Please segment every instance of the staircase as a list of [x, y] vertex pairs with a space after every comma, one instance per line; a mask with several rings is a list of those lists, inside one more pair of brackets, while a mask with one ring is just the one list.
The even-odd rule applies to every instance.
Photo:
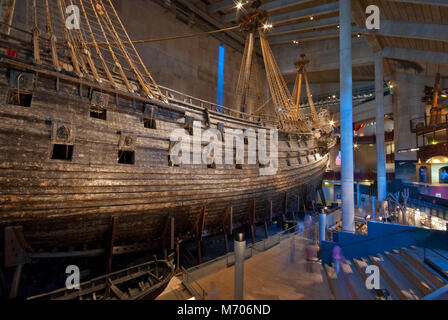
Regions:
[[[357, 259], [353, 259], [342, 266], [337, 276], [332, 265], [324, 264], [322, 271], [333, 299], [338, 300], [419, 300], [429, 295], [434, 296], [434, 292], [448, 285], [448, 252], [440, 250], [433, 250], [413, 246], [375, 255]], [[378, 267], [380, 274], [380, 289], [367, 289], [365, 282], [369, 274], [365, 272], [367, 265], [374, 265]]]

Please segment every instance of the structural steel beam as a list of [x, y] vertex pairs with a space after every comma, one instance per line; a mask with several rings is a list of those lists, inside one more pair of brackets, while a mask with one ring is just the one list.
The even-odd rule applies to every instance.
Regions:
[[285, 36], [304, 33], [323, 31], [330, 30], [336, 30], [339, 24], [338, 21], [331, 21], [331, 23], [327, 24], [325, 23], [317, 24], [313, 26], [307, 26], [307, 27], [299, 25], [298, 27], [294, 28], [287, 27], [290, 30], [286, 30], [286, 28], [283, 28], [284, 31], [279, 31], [266, 34], [269, 38]]
[[[277, 39], [277, 41], [270, 41], [270, 46], [287, 45], [293, 45], [295, 40], [300, 43], [302, 42], [321, 41], [335, 39], [339, 39], [339, 33], [338, 28], [334, 30], [327, 30], [323, 31], [311, 32], [307, 33], [302, 36], [298, 36], [292, 35], [282, 37]], [[352, 37], [357, 37], [358, 33], [357, 31], [358, 29], [354, 27]]]
[[317, 21], [334, 17], [339, 17], [339, 10], [326, 10], [321, 12], [317, 11], [315, 13], [302, 15], [302, 16], [291, 17], [291, 18], [278, 19], [278, 17], [273, 17], [275, 18], [270, 19], [276, 28], [282, 26], [301, 23], [304, 22], [313, 21]]
[[266, 36], [268, 36], [269, 37], [278, 33], [286, 32], [294, 30], [306, 29], [310, 29], [319, 27], [327, 25], [331, 25], [338, 24], [339, 20], [338, 16], [333, 16], [335, 17], [324, 18], [316, 20], [316, 19], [312, 20], [312, 22], [309, 18], [301, 23], [294, 23], [293, 29], [291, 25], [281, 25], [275, 24], [273, 30], [272, 28], [272, 32], [266, 32]]
[[443, 52], [438, 52], [423, 50], [408, 49], [402, 48], [385, 47], [383, 50], [383, 56], [386, 58], [396, 59], [407, 60], [418, 62], [443, 64], [448, 65], [448, 54]]
[[208, 5], [207, 7], [207, 11], [210, 15], [211, 14], [215, 13], [221, 10], [226, 10], [231, 9], [231, 8], [236, 6], [235, 1], [236, 0], [224, 0]]
[[[285, 19], [311, 14], [315, 14], [322, 10], [335, 10], [338, 6], [337, 0], [333, 3], [328, 3], [328, 0], [276, 0], [278, 1], [271, 2], [261, 6], [261, 9], [268, 11], [268, 12], [271, 17], [279, 15], [279, 19]], [[226, 24], [236, 21], [238, 16], [236, 11], [228, 14], [227, 14], [222, 17], [222, 22]], [[274, 7], [275, 4], [279, 5], [286, 2], [290, 4]], [[271, 19], [269, 20], [275, 22], [275, 19]], [[293, 12], [294, 16], [290, 16]]]
[[[197, 15], [201, 18], [209, 23], [219, 29], [225, 28], [225, 26], [219, 21], [215, 18], [211, 16], [206, 12], [205, 12], [194, 5], [191, 1], [187, 0], [175, 0], [177, 1], [186, 7]], [[234, 31], [230, 30], [231, 31], [225, 31], [225, 32], [229, 37], [243, 46], [245, 42], [243, 38], [239, 34]]]
[[447, 26], [438, 24], [418, 23], [403, 22], [399, 21], [381, 20], [380, 30], [372, 30], [362, 29], [361, 32], [368, 35], [370, 34], [374, 35], [396, 37], [411, 39], [440, 41], [443, 42], [448, 42], [448, 37]]
[[388, 2], [402, 3], [411, 4], [426, 5], [437, 6], [448, 7], [448, 4], [446, 0], [385, 0]]

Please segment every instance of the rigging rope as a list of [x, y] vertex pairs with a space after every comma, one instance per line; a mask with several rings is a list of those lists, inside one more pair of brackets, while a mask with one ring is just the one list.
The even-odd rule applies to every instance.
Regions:
[[[237, 26], [230, 27], [211, 31], [191, 34], [188, 35], [176, 36], [161, 38], [143, 40], [129, 41], [122, 41], [122, 44], [131, 44], [135, 45], [136, 44], [140, 44], [170, 40], [182, 39], [187, 38], [218, 33], [233, 30], [239, 28], [238, 24]], [[119, 42], [110, 42], [108, 43], [104, 42], [98, 42], [97, 44], [98, 46], [115, 45], [119, 45]], [[96, 44], [92, 43], [88, 43], [85, 45], [89, 46], [93, 46]]]

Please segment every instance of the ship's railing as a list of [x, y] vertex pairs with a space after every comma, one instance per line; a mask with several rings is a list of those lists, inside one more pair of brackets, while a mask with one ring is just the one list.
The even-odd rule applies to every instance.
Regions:
[[183, 267], [181, 267], [182, 277], [182, 282], [185, 287], [196, 300], [204, 300], [207, 295], [206, 291], [202, 287], [192, 276], [188, 270], [187, 270]]
[[279, 121], [275, 118], [263, 115], [254, 115], [243, 112], [223, 106], [219, 105], [215, 103], [198, 98], [178, 91], [164, 86], [159, 86], [169, 100], [176, 102], [184, 103], [189, 105], [207, 109], [213, 112], [218, 113], [245, 120], [260, 123], [258, 122], [262, 122], [276, 126], [279, 124]]

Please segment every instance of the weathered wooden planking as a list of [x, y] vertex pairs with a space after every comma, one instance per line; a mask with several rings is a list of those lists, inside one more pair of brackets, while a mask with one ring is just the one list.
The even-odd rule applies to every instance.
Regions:
[[[46, 244], [56, 243], [67, 244], [103, 241], [107, 232], [111, 215], [119, 216], [117, 235], [118, 241], [135, 241], [141, 239], [159, 240], [167, 215], [175, 215], [176, 233], [186, 234], [193, 231], [195, 218], [203, 205], [208, 206], [204, 229], [214, 233], [220, 228], [225, 207], [232, 205], [234, 226], [245, 225], [251, 198], [256, 200], [255, 221], [264, 221], [269, 213], [269, 204], [271, 200], [275, 214], [280, 214], [284, 208], [284, 193], [288, 192], [287, 203], [295, 203], [295, 195], [315, 190], [319, 184], [327, 163], [328, 157], [313, 157], [316, 149], [313, 139], [308, 139], [306, 145], [296, 137], [279, 133], [279, 173], [273, 176], [260, 176], [258, 165], [243, 165], [243, 169], [236, 169], [234, 165], [217, 165], [217, 169], [210, 169], [204, 164], [168, 168], [167, 154], [171, 130], [184, 127], [184, 116], [176, 111], [162, 111], [156, 117], [157, 129], [145, 128], [143, 124], [143, 103], [137, 103], [135, 112], [131, 101], [110, 94], [106, 120], [90, 118], [89, 88], [84, 87], [80, 97], [79, 86], [61, 78], [57, 92], [55, 78], [40, 75], [33, 93], [33, 100], [30, 108], [5, 104], [8, 89], [6, 69], [0, 68], [0, 137], [2, 141], [0, 145], [0, 228], [12, 224], [22, 224], [27, 238], [33, 243]], [[75, 129], [74, 153], [71, 161], [51, 160], [51, 121], [68, 121]], [[121, 130], [137, 137], [134, 166], [117, 164], [118, 141]], [[226, 127], [235, 129], [262, 128], [259, 124], [223, 115], [211, 113], [211, 126], [216, 128], [218, 122], [224, 123]], [[204, 131], [204, 113], [201, 108], [178, 104], [186, 113], [201, 122]]]

